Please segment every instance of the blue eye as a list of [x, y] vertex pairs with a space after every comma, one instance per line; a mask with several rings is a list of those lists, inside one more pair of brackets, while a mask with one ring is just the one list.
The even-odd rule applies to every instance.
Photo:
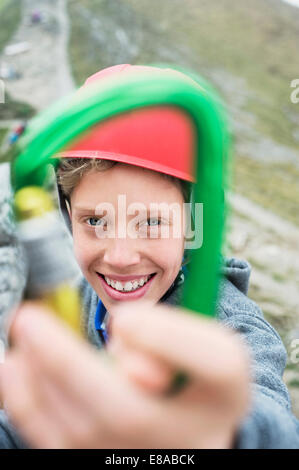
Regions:
[[157, 226], [161, 224], [161, 220], [157, 218], [151, 218], [147, 219], [147, 225], [152, 226]]
[[105, 225], [106, 223], [106, 222], [103, 218], [99, 218], [91, 217], [87, 219], [86, 220], [87, 224], [94, 227], [94, 226]]

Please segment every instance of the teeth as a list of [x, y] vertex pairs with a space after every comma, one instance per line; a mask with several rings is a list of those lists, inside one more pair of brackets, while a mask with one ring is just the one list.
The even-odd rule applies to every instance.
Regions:
[[[133, 288], [133, 283], [131, 282], [126, 282], [124, 288], [124, 290], [128, 292], [129, 290], [130, 292]], [[138, 284], [137, 282], [137, 286], [138, 288]]]
[[148, 280], [150, 276], [146, 276], [137, 280], [129, 281], [125, 283], [123, 283], [119, 281], [115, 281], [105, 276], [104, 277], [106, 282], [115, 289], [121, 292], [126, 291], [124, 292], [129, 292], [138, 289], [138, 288], [143, 286]]

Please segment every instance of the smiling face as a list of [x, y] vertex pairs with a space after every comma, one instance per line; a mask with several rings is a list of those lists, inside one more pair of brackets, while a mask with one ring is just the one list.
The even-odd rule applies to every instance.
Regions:
[[[108, 310], [122, 300], [131, 301], [141, 298], [157, 303], [169, 288], [175, 279], [181, 266], [184, 250], [183, 223], [179, 224], [181, 231], [174, 236], [172, 230], [175, 223], [174, 211], [162, 210], [155, 214], [149, 212], [150, 204], [167, 204], [163, 207], [174, 205], [183, 212], [184, 199], [179, 186], [159, 173], [138, 167], [120, 163], [105, 171], [92, 171], [84, 175], [71, 194], [71, 217], [75, 255], [85, 277], [94, 289]], [[126, 211], [130, 204], [141, 203], [145, 210], [138, 212], [137, 206], [138, 223], [136, 223], [136, 212]], [[136, 228], [135, 237], [131, 237], [131, 232], [123, 234], [119, 229], [121, 220], [125, 222], [126, 227]], [[109, 210], [98, 213], [99, 203], [114, 208], [115, 214]], [[119, 206], [119, 194], [126, 204], [125, 210]], [[163, 230], [169, 227], [169, 237], [162, 236]]]

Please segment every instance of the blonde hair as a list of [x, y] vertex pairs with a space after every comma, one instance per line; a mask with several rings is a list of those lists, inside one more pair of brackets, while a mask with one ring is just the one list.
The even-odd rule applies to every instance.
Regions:
[[[96, 158], [62, 158], [57, 171], [57, 180], [62, 190], [64, 196], [69, 201], [72, 192], [84, 175], [92, 171], [105, 171], [111, 168], [119, 162], [115, 161], [109, 160], [104, 160]], [[178, 186], [182, 193], [185, 202], [190, 202], [191, 183], [166, 174], [162, 174], [165, 178], [171, 181]]]

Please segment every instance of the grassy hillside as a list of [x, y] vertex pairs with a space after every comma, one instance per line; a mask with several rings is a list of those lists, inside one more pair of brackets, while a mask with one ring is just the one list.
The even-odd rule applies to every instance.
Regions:
[[[12, 37], [21, 19], [21, 2], [18, 0], [0, 0], [0, 53]], [[6, 92], [5, 95], [5, 103], [0, 105], [0, 120], [20, 119], [21, 120], [29, 118], [34, 115], [34, 109], [30, 106], [24, 103], [12, 99], [10, 95]], [[1, 143], [7, 131], [4, 129], [0, 129], [0, 146], [1, 148]], [[3, 160], [4, 156], [0, 154], [0, 160]]]
[[228, 105], [235, 130], [236, 157], [235, 168], [235, 186], [238, 191], [289, 220], [299, 225], [299, 212], [296, 208], [299, 198], [299, 189], [296, 183], [299, 170], [299, 107], [290, 102], [290, 82], [298, 77], [299, 50], [297, 40], [299, 32], [299, 9], [291, 7], [278, 0], [219, 0], [215, 2], [204, 0], [128, 0], [68, 0], [72, 27], [70, 46], [71, 61], [75, 78], [79, 85], [90, 74], [103, 67], [123, 62], [136, 63], [165, 62], [177, 64], [194, 70], [213, 82]]
[[[18, 0], [0, 0], [0, 53], [13, 35], [21, 19], [21, 2]], [[0, 119], [25, 119], [30, 117], [34, 114], [34, 110], [29, 105], [15, 101], [6, 93], [5, 100], [6, 98], [6, 103], [0, 105]]]
[[4, 129], [0, 129], [0, 147], [1, 145], [3, 140], [5, 136], [7, 131]]
[[16, 28], [19, 23], [21, 16], [21, 2], [17, 0], [0, 0], [0, 51], [2, 50], [6, 43], [10, 38], [13, 34]]
[[19, 120], [28, 119], [35, 114], [34, 110], [29, 104], [13, 100], [10, 95], [6, 91], [5, 98], [5, 103], [0, 105], [0, 120], [21, 119]]

